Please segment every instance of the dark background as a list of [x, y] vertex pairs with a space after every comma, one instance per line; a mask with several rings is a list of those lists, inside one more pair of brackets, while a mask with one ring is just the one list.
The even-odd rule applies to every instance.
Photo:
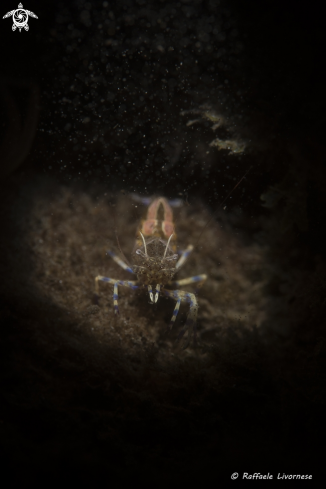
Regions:
[[[10, 113], [6, 104], [9, 94], [24, 121], [28, 120], [28, 102], [32, 90], [39, 89], [39, 120], [33, 143], [19, 166], [1, 176], [2, 198], [6, 199], [5, 188], [24, 195], [24, 185], [46, 178], [87, 191], [100, 184], [110, 192], [134, 192], [147, 195], [159, 194], [191, 200], [198, 198], [214, 210], [247, 171], [251, 169], [232, 196], [232, 205], [242, 209], [245, 216], [254, 216], [256, 223], [266, 222], [265, 243], [270, 242], [270, 259], [280, 267], [305, 271], [303, 299], [294, 308], [290, 341], [293, 357], [302, 352], [309, 368], [311, 385], [316, 384], [315, 397], [306, 391], [289, 391], [282, 397], [277, 375], [271, 377], [277, 386], [272, 413], [264, 406], [258, 407], [266, 424], [289, 433], [286, 450], [282, 451], [274, 438], [265, 446], [263, 455], [259, 453], [260, 440], [254, 401], [226, 391], [218, 399], [209, 399], [213, 410], [224, 404], [223, 413], [233, 408], [237, 429], [228, 437], [228, 430], [216, 429], [226, 450], [224, 462], [232, 472], [242, 467], [258, 472], [269, 470], [319, 474], [324, 444], [325, 426], [324, 420], [325, 338], [323, 313], [325, 309], [325, 142], [325, 28], [321, 4], [316, 2], [236, 1], [148, 2], [144, 1], [108, 2], [30, 2], [23, 7], [36, 13], [38, 20], [29, 18], [29, 32], [11, 32], [12, 19], [1, 20], [1, 128], [2, 152], [7, 154], [6, 133]], [[69, 409], [65, 406], [39, 418], [38, 413], [20, 409], [4, 394], [3, 423], [8, 419], [16, 426], [15, 443], [28, 447], [30, 433], [27, 424], [36, 423], [32, 438], [39, 435], [39, 450], [54, 458], [40, 467], [34, 459], [26, 480], [31, 485], [51, 471], [57, 475], [74, 472], [76, 480], [108, 480], [107, 469], [116, 464], [116, 472], [123, 478], [151, 479], [155, 471], [146, 472], [152, 439], [130, 441], [143, 450], [142, 470], [127, 464], [122, 435], [119, 448], [114, 449], [104, 440], [92, 449], [92, 423], [83, 420], [71, 433], [68, 418], [60, 424], [62, 445], [73, 446], [79, 443], [74, 430], [85, 431], [72, 462], [66, 449], [62, 458], [51, 451], [51, 424]], [[3, 294], [2, 318], [17, 332], [12, 336], [3, 328], [2, 349], [11, 352], [4, 366], [5, 386], [9, 381], [15, 350], [24, 355], [24, 336], [19, 333], [28, 317], [19, 314], [15, 321], [10, 317], [18, 301]], [[228, 121], [214, 136], [211, 122], [197, 114], [180, 115], [182, 111], [195, 111], [203, 105], [215, 110]], [[27, 470], [23, 455], [15, 456], [14, 445], [4, 431], [4, 452], [12, 471]], [[208, 146], [217, 134], [219, 138], [246, 142], [246, 151], [236, 154]], [[229, 470], [224, 471], [217, 461], [194, 473], [199, 479], [229, 480]], [[255, 441], [250, 441], [251, 429], [233, 405], [242, 403], [251, 409], [250, 425], [255, 432]], [[158, 434], [167, 450], [173, 425], [166, 432]], [[2, 16], [17, 5], [4, 0], [1, 4]], [[96, 408], [101, 405], [101, 375], [96, 373], [98, 382]], [[190, 467], [185, 476], [192, 476], [192, 459], [196, 451], [182, 462]], [[214, 460], [214, 450], [200, 443], [210, 462]], [[179, 471], [166, 465], [166, 481]], [[253, 236], [263, 230], [262, 225], [250, 223]], [[248, 381], [255, 393], [258, 385], [248, 373]], [[286, 368], [294, 359], [290, 356], [283, 359], [282, 368]], [[187, 127], [187, 121], [199, 117], [199, 123]], [[288, 258], [294, 248], [299, 251], [295, 260]], [[209, 429], [204, 422], [199, 424], [202, 433]], [[78, 452], [90, 455], [82, 463]], [[19, 424], [11, 415], [16, 408]], [[80, 404], [89, 402], [84, 392]], [[301, 334], [306, 327], [310, 330], [308, 337]], [[3, 262], [11, 249], [2, 252]], [[157, 473], [165, 473], [162, 465]], [[314, 282], [317, 272], [318, 286]]]
[[[272, 140], [282, 135], [276, 146], [281, 147], [285, 138], [322, 140], [325, 105], [324, 90], [325, 75], [323, 70], [324, 36], [321, 7], [317, 2], [308, 6], [303, 2], [247, 2], [198, 2], [178, 2], [175, 6], [166, 2], [116, 2], [114, 9], [99, 2], [31, 3], [30, 10], [39, 9], [39, 20], [29, 19], [32, 35], [11, 32], [12, 21], [4, 18], [1, 31], [3, 83], [36, 82], [41, 92], [40, 117], [37, 137], [43, 136], [39, 146], [34, 144], [33, 167], [61, 177], [63, 181], [80, 180], [90, 182], [108, 179], [108, 187], [114, 185], [145, 191], [149, 194], [156, 193], [195, 192], [217, 170], [223, 183], [234, 176], [241, 178], [249, 164], [236, 158], [226, 161], [226, 152], [217, 158], [198, 149], [198, 139], [207, 145], [213, 137], [208, 120], [199, 127], [186, 128], [187, 117], [179, 115], [181, 111], [195, 109], [204, 104], [220, 109], [231, 119], [231, 129], [252, 142], [252, 147], [273, 145]], [[284, 163], [275, 160], [268, 164], [257, 161], [252, 176], [264, 187]], [[60, 166], [62, 153], [70, 157]], [[10, 2], [2, 2], [3, 10], [9, 9]], [[26, 110], [23, 100], [19, 100], [22, 112]], [[53, 163], [50, 173], [45, 160]], [[254, 151], [248, 144], [246, 153]], [[164, 163], [168, 170], [160, 171]], [[194, 173], [186, 172], [190, 165]], [[205, 167], [206, 173], [200, 171], [200, 167]], [[209, 198], [215, 192], [211, 188]]]

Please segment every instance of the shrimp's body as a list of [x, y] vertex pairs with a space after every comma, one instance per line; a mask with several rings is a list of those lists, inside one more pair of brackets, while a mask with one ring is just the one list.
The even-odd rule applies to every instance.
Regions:
[[[157, 302], [161, 294], [174, 299], [176, 303], [170, 323], [171, 329], [175, 321], [182, 301], [189, 303], [189, 311], [185, 325], [179, 335], [180, 339], [188, 329], [188, 337], [185, 347], [189, 344], [191, 337], [196, 341], [196, 325], [198, 305], [195, 294], [179, 290], [177, 287], [193, 283], [204, 282], [207, 278], [206, 274], [191, 277], [177, 281], [173, 281], [174, 276], [185, 262], [193, 249], [191, 244], [179, 256], [176, 252], [176, 234], [174, 228], [172, 207], [165, 197], [157, 197], [148, 206], [146, 218], [142, 221], [136, 237], [136, 243], [132, 255], [134, 264], [130, 266], [112, 251], [107, 251], [113, 260], [124, 269], [137, 275], [137, 281], [126, 281], [100, 276], [95, 277], [96, 290], [97, 294], [99, 281], [111, 283], [114, 289], [113, 294], [115, 313], [119, 314], [118, 303], [118, 286], [125, 286], [134, 290], [143, 287], [147, 288], [150, 300], [153, 304]], [[175, 289], [166, 288], [165, 286]]]

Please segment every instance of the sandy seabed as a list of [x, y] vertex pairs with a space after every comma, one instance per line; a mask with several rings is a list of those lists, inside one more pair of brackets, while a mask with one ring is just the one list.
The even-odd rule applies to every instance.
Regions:
[[314, 439], [318, 429], [321, 386], [309, 383], [318, 368], [318, 351], [310, 364], [294, 334], [286, 298], [288, 292], [274, 294], [270, 282], [274, 264], [270, 262], [269, 248], [261, 233], [252, 233], [251, 220], [237, 209], [218, 212], [209, 223], [212, 214], [198, 202], [186, 203], [175, 211], [175, 222], [180, 250], [192, 243], [196, 248], [177, 278], [206, 273], [209, 278], [198, 292], [198, 348], [183, 349], [176, 339], [187, 315], [187, 304], [182, 307], [172, 332], [167, 329], [175, 305], [169, 298], [161, 297], [157, 305], [151, 305], [145, 290], [119, 289], [119, 317], [114, 314], [111, 286], [101, 282], [99, 302], [94, 295], [94, 277], [99, 274], [120, 279], [131, 279], [130, 274], [119, 267], [106, 253], [109, 248], [118, 251], [115, 235], [117, 231], [121, 248], [128, 259], [133, 248], [137, 225], [146, 208], [126, 195], [109, 195], [101, 187], [85, 191], [38, 177], [23, 185], [14, 179], [3, 194], [2, 219], [2, 306], [3, 420], [1, 425], [8, 467], [20, 467], [19, 475], [30, 485], [53, 469], [57, 476], [67, 471], [78, 479], [98, 481], [108, 478], [145, 481], [158, 477], [167, 483], [173, 474], [175, 481], [190, 480], [229, 479], [232, 472], [259, 463], [260, 470], [285, 459], [292, 468], [301, 460], [310, 466], [314, 461], [313, 455], [303, 457], [301, 442]]

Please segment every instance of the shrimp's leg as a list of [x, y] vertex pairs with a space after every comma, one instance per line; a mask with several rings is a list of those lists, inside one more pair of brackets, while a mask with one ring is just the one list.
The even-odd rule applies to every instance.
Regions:
[[188, 258], [190, 254], [193, 250], [193, 245], [189, 245], [181, 254], [181, 255], [177, 263], [176, 264], [176, 270], [177, 270], [182, 266], [183, 266], [185, 262]]
[[99, 290], [98, 282], [101, 281], [113, 284], [114, 288], [113, 293], [114, 304], [115, 314], [119, 314], [118, 301], [118, 286], [123, 286], [133, 289], [131, 290], [135, 290], [139, 288], [136, 284], [136, 281], [128, 281], [118, 280], [99, 275], [95, 279], [95, 287], [96, 293], [98, 296]]
[[165, 295], [177, 301], [170, 324], [172, 327], [178, 312], [181, 302], [188, 302], [190, 305], [189, 311], [186, 322], [184, 327], [181, 331], [178, 336], [178, 341], [182, 338], [188, 329], [188, 337], [184, 346], [184, 349], [188, 347], [192, 335], [195, 345], [196, 343], [196, 322], [197, 318], [198, 306], [197, 300], [195, 294], [179, 290], [169, 291], [171, 290], [164, 289], [163, 291]]
[[195, 276], [185, 278], [178, 281], [174, 281], [171, 285], [178, 287], [195, 283], [205, 282], [207, 278], [207, 276], [206, 274], [203, 274]]
[[126, 264], [123, 260], [112, 251], [108, 250], [107, 253], [117, 264], [125, 270], [131, 273], [134, 273], [131, 267]]

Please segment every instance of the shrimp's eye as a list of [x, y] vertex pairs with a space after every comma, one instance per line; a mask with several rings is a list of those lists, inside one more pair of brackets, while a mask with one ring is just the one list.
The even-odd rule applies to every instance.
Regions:
[[142, 256], [142, 257], [146, 258], [148, 257], [142, 250], [138, 249], [137, 249], [135, 253], [138, 255]]

